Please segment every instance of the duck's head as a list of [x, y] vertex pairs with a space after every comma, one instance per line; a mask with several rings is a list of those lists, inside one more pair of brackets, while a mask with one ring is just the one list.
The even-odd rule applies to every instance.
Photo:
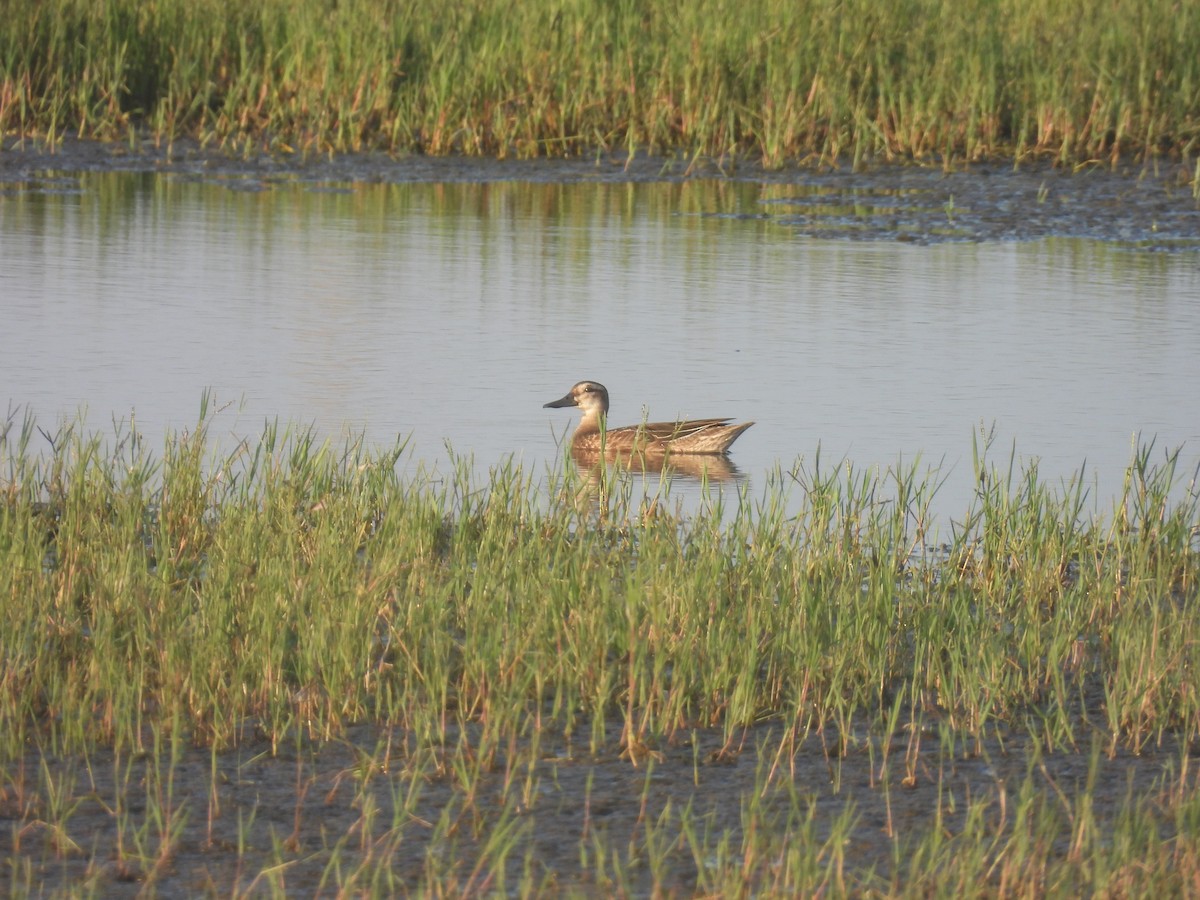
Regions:
[[585, 423], [596, 422], [608, 413], [609, 405], [609, 398], [607, 390], [603, 385], [594, 381], [587, 380], [576, 383], [565, 396], [557, 400], [544, 404], [544, 408], [561, 408], [574, 406], [580, 408]]

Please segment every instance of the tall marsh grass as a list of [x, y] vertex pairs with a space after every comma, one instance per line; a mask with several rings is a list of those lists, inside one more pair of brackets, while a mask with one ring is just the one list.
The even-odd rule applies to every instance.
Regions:
[[1200, 133], [1200, 9], [1172, 0], [1103, 3], [1087, 9], [1059, 0], [806, 0], [649, 2], [582, 0], [328, 3], [321, 0], [105, 2], [9, 0], [0, 32], [0, 131], [55, 141], [69, 134], [118, 140], [144, 131], [162, 143], [186, 136], [239, 149], [541, 156], [606, 151], [755, 157], [772, 166], [794, 161], [1052, 156], [1070, 162], [1168, 153], [1195, 157]]
[[[537, 855], [535, 820], [558, 795], [582, 824], [574, 862], [596, 891], [672, 890], [682, 866], [687, 890], [718, 895], [750, 883], [767, 893], [860, 889], [950, 891], [979, 881], [1000, 889], [1086, 883], [1100, 889], [1138, 884], [1140, 856], [1162, 861], [1176, 886], [1195, 882], [1200, 852], [1184, 839], [1200, 808], [1187, 748], [1200, 738], [1199, 496], [1174, 455], [1138, 448], [1122, 496], [1097, 515], [1074, 486], [1050, 489], [1033, 470], [993, 461], [986, 439], [975, 448], [979, 493], [960, 519], [937, 526], [927, 515], [936, 483], [913, 467], [877, 476], [811, 463], [685, 517], [567, 469], [539, 477], [505, 464], [480, 481], [465, 464], [446, 477], [396, 475], [402, 445], [380, 451], [316, 442], [310, 433], [273, 427], [228, 455], [214, 455], [203, 416], [154, 455], [128, 427], [106, 436], [12, 418], [0, 433], [0, 803], [16, 821], [9, 879], [34, 891], [46, 869], [25, 869], [32, 837], [45, 838], [49, 858], [104, 857], [73, 824], [81, 804], [102, 802], [123, 878], [165, 879], [189, 828], [262, 867], [239, 888], [285, 890], [290, 865], [320, 860], [320, 884], [393, 893], [401, 858], [414, 867], [405, 884], [453, 894], [506, 889], [534, 895], [562, 888]], [[295, 767], [295, 831], [244, 845], [254, 816], [231, 823], [229, 788], [248, 776], [224, 771], [221, 753], [255, 746]], [[844, 768], [862, 760], [894, 855], [889, 862], [848, 868], [844, 847], [858, 823], [853, 804], [821, 816], [800, 762], [815, 749], [822, 782], [841, 792]], [[328, 815], [308, 797], [315, 757], [366, 725], [389, 737], [357, 750], [321, 793], [327, 806], [346, 785], [355, 815], [342, 838], [317, 853], [301, 854], [303, 819]], [[1112, 824], [1091, 807], [1102, 765], [1148, 752], [1170, 755], [1155, 797], [1126, 796]], [[658, 795], [667, 771], [697, 786], [748, 749], [759, 762], [738, 793], [732, 819]], [[586, 761], [607, 758], [634, 777], [629, 837], [592, 825], [593, 808], [622, 802], [577, 773]], [[893, 808], [915, 784], [936, 785], [928, 832], [893, 826]], [[1084, 758], [1090, 786], [1062, 786], [1045, 761], [1064, 752]], [[953, 769], [985, 756], [992, 792], [951, 789]], [[208, 789], [181, 788], [189, 746], [210, 759]], [[1018, 746], [1017, 772], [995, 775]], [[429, 851], [410, 860], [414, 829]]]

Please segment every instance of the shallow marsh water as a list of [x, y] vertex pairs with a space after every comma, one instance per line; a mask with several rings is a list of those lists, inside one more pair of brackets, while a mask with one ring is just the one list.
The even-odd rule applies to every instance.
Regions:
[[[170, 163], [82, 146], [60, 156], [0, 155], [0, 241], [6, 341], [0, 371], [10, 408], [27, 406], [45, 427], [84, 408], [96, 429], [130, 417], [154, 448], [166, 430], [193, 426], [203, 389], [231, 408], [216, 421], [216, 435], [255, 436], [266, 419], [313, 425], [322, 436], [362, 431], [372, 445], [410, 436], [408, 466], [447, 469], [450, 447], [482, 473], [510, 457], [535, 471], [555, 463], [575, 415], [541, 408], [582, 377], [603, 381], [613, 396], [613, 424], [674, 417], [726, 415], [757, 423], [733, 448], [734, 470], [755, 494], [777, 466], [786, 472], [800, 460], [880, 470], [918, 460], [946, 480], [935, 508], [947, 519], [961, 515], [972, 497], [972, 436], [995, 429], [993, 460], [1015, 452], [1052, 481], [1085, 471], [1101, 511], [1118, 490], [1135, 439], [1184, 449], [1184, 470], [1200, 459], [1200, 395], [1194, 390], [1196, 341], [1200, 334], [1200, 211], [1190, 191], [1165, 176], [982, 169], [957, 174], [903, 168], [871, 174], [742, 173], [688, 178], [683, 167], [652, 163], [468, 163], [347, 159], [292, 167], [262, 159], [238, 164], [199, 154]], [[681, 478], [675, 493], [696, 492], [695, 483]]]
[[[919, 458], [944, 467], [940, 511], [957, 516], [971, 499], [971, 435], [996, 425], [998, 454], [1040, 459], [1043, 477], [1068, 477], [1087, 461], [1101, 509], [1118, 489], [1135, 434], [1184, 451], [1185, 466], [1196, 462], [1200, 423], [1195, 346], [1200, 333], [1200, 220], [1193, 197], [1168, 179], [1028, 172], [805, 174], [686, 178], [681, 167], [341, 160], [295, 168], [262, 159], [232, 164], [201, 155], [170, 164], [74, 147], [63, 157], [0, 155], [0, 284], [4, 313], [0, 376], [11, 408], [29, 406], [45, 426], [86, 406], [93, 427], [132, 416], [150, 444], [193, 424], [203, 389], [241, 407], [218, 415], [213, 437], [256, 436], [264, 418], [313, 424], [324, 435], [363, 430], [373, 444], [411, 434], [410, 466], [450, 466], [444, 440], [482, 472], [511, 456], [534, 469], [555, 464], [570, 417], [541, 407], [582, 376], [603, 380], [615, 395], [614, 421], [725, 414], [758, 422], [735, 446], [732, 461], [753, 491], [799, 458], [871, 468]], [[599, 880], [583, 858], [608, 848], [634, 894], [661, 887], [641, 857], [651, 822], [670, 835], [685, 812], [736, 854], [752, 841], [738, 815], [761, 784], [773, 721], [731, 737], [714, 728], [683, 729], [635, 767], [620, 749], [620, 722], [612, 721], [596, 755], [559, 737], [523, 735], [514, 743], [537, 803], [500, 808], [510, 774], [502, 754], [481, 781], [479, 806], [467, 810], [445, 766], [412, 736], [371, 724], [352, 728], [340, 739], [275, 747], [248, 734], [242, 747], [218, 754], [193, 746], [121, 756], [101, 748], [80, 759], [33, 746], [0, 787], [0, 814], [14, 838], [10, 885], [131, 895], [326, 891], [379, 850], [401, 891], [454, 870], [460, 886], [520, 891], [521, 863], [544, 894], [602, 895], [623, 883]], [[1040, 750], [1034, 734], [1003, 735], [968, 747], [902, 727], [891, 734], [809, 735], [762, 801], [787, 810], [792, 789], [814, 810], [810, 835], [788, 820], [760, 840], [811, 849], [837, 894], [842, 867], [860, 874], [849, 888], [904, 891], [908, 849], [932, 830], [958, 837], [977, 816], [999, 841], [1020, 827], [1004, 811], [1025, 785], [1068, 819], [1085, 809], [1102, 839], [1131, 804], [1195, 790], [1193, 751], [1168, 736], [1139, 755]], [[513, 863], [504, 882], [471, 879], [479, 844], [513, 826]], [[671, 847], [668, 891], [698, 893], [716, 859], [691, 857], [682, 844]], [[179, 832], [155, 835], [155, 788], [170, 771]], [[476, 826], [451, 843], [435, 843], [431, 824], [453, 807]], [[171, 851], [159, 859], [109, 850], [122, 841]], [[855, 817], [846, 843], [822, 844], [843, 815]], [[72, 807], [63, 833], [46, 824], [63, 796]], [[1094, 679], [1080, 693], [1086, 710], [1104, 704]], [[914, 741], [925, 746], [912, 773], [901, 762]], [[416, 784], [412, 809], [401, 808], [407, 778]], [[1168, 840], [1175, 823], [1156, 819]]]
[[[174, 838], [170, 855], [160, 861], [127, 850], [122, 859], [107, 859], [106, 846], [154, 847], [157, 834], [131, 835], [154, 801], [138, 795], [167, 775], [151, 754], [116, 756], [102, 750], [83, 761], [51, 759], [61, 791], [74, 801], [69, 834], [88, 837], [88, 852], [62, 852], [50, 827], [22, 831], [17, 856], [51, 859], [25, 875], [16, 866], [12, 884], [89, 888], [107, 896], [420, 895], [422, 885], [450, 884], [462, 896], [720, 896], [737, 886], [720, 877], [767, 848], [777, 858], [775, 884], [756, 893], [791, 897], [789, 877], [801, 876], [814, 894], [896, 896], [924, 893], [958, 895], [963, 886], [932, 888], [908, 881], [931, 821], [936, 820], [945, 864], [956, 851], [955, 836], [984, 828], [988, 841], [1019, 843], [1031, 807], [1084, 832], [1105, 835], [1114, 810], [1149, 809], [1196, 785], [1185, 749], [1158, 746], [1138, 755], [1042, 752], [1028, 736], [963, 745], [926, 734], [916, 766], [904, 758], [913, 736], [900, 734], [861, 743], [848, 753], [822, 753], [814, 736], [763, 783], [772, 755], [759, 752], [779, 739], [777, 726], [745, 729], [731, 746], [717, 730], [699, 729], [678, 736], [637, 766], [617, 751], [616, 731], [599, 757], [558, 742], [535, 761], [496, 759], [465, 804], [453, 774], [420, 772], [420, 754], [404, 734], [375, 728], [352, 727], [345, 741], [298, 741], [273, 749], [262, 743], [215, 755], [198, 748], [174, 747], [174, 795], [167, 811]], [[511, 844], [504, 869], [477, 871], [476, 860], [500, 830]], [[12, 780], [31, 794], [38, 792], [40, 761], [32, 754]], [[1030, 866], [1068, 852], [1067, 846], [1037, 847], [1041, 834], [1031, 838]], [[428, 838], [450, 810], [462, 825], [450, 838]], [[714, 837], [703, 857], [675, 833]], [[1048, 877], [1046, 893], [1073, 897], [1075, 889]], [[530, 800], [514, 806], [513, 767]], [[761, 831], [745, 826], [746, 798], [751, 798]], [[655, 831], [664, 865], [646, 847]], [[415, 768], [420, 788], [403, 787]], [[981, 893], [1006, 893], [994, 880]]]

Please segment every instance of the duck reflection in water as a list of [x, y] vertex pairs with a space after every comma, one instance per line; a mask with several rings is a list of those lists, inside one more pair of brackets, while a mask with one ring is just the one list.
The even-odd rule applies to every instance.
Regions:
[[694, 455], [682, 454], [662, 454], [650, 455], [628, 450], [609, 450], [603, 453], [598, 450], [590, 450], [571, 447], [572, 460], [581, 472], [589, 475], [601, 472], [605, 465], [640, 475], [662, 475], [672, 478], [723, 483], [740, 481], [745, 475], [725, 454]]

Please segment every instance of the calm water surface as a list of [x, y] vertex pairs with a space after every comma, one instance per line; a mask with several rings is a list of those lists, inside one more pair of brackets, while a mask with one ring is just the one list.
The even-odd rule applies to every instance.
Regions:
[[84, 410], [95, 429], [130, 416], [152, 445], [195, 422], [202, 390], [236, 406], [220, 416], [213, 436], [257, 435], [266, 419], [310, 424], [327, 436], [362, 430], [375, 445], [411, 434], [409, 466], [448, 467], [447, 444], [483, 472], [510, 457], [538, 471], [554, 464], [575, 414], [541, 407], [583, 377], [603, 381], [613, 396], [612, 422], [724, 415], [758, 423], [735, 444], [732, 460], [753, 495], [775, 468], [815, 459], [881, 469], [919, 459], [946, 477], [938, 507], [956, 518], [970, 500], [972, 435], [995, 426], [997, 462], [1013, 449], [1054, 482], [1083, 467], [1102, 510], [1119, 489], [1135, 436], [1157, 440], [1155, 455], [1183, 444], [1188, 469], [1200, 458], [1200, 254], [1144, 251], [1135, 244], [1065, 236], [1018, 242], [856, 240], [816, 237], [796, 213], [796, 186], [705, 180], [676, 183], [312, 183], [98, 172], [16, 185], [0, 194], [0, 294], [2, 302], [0, 381], [10, 409], [30, 408], [45, 426]]

